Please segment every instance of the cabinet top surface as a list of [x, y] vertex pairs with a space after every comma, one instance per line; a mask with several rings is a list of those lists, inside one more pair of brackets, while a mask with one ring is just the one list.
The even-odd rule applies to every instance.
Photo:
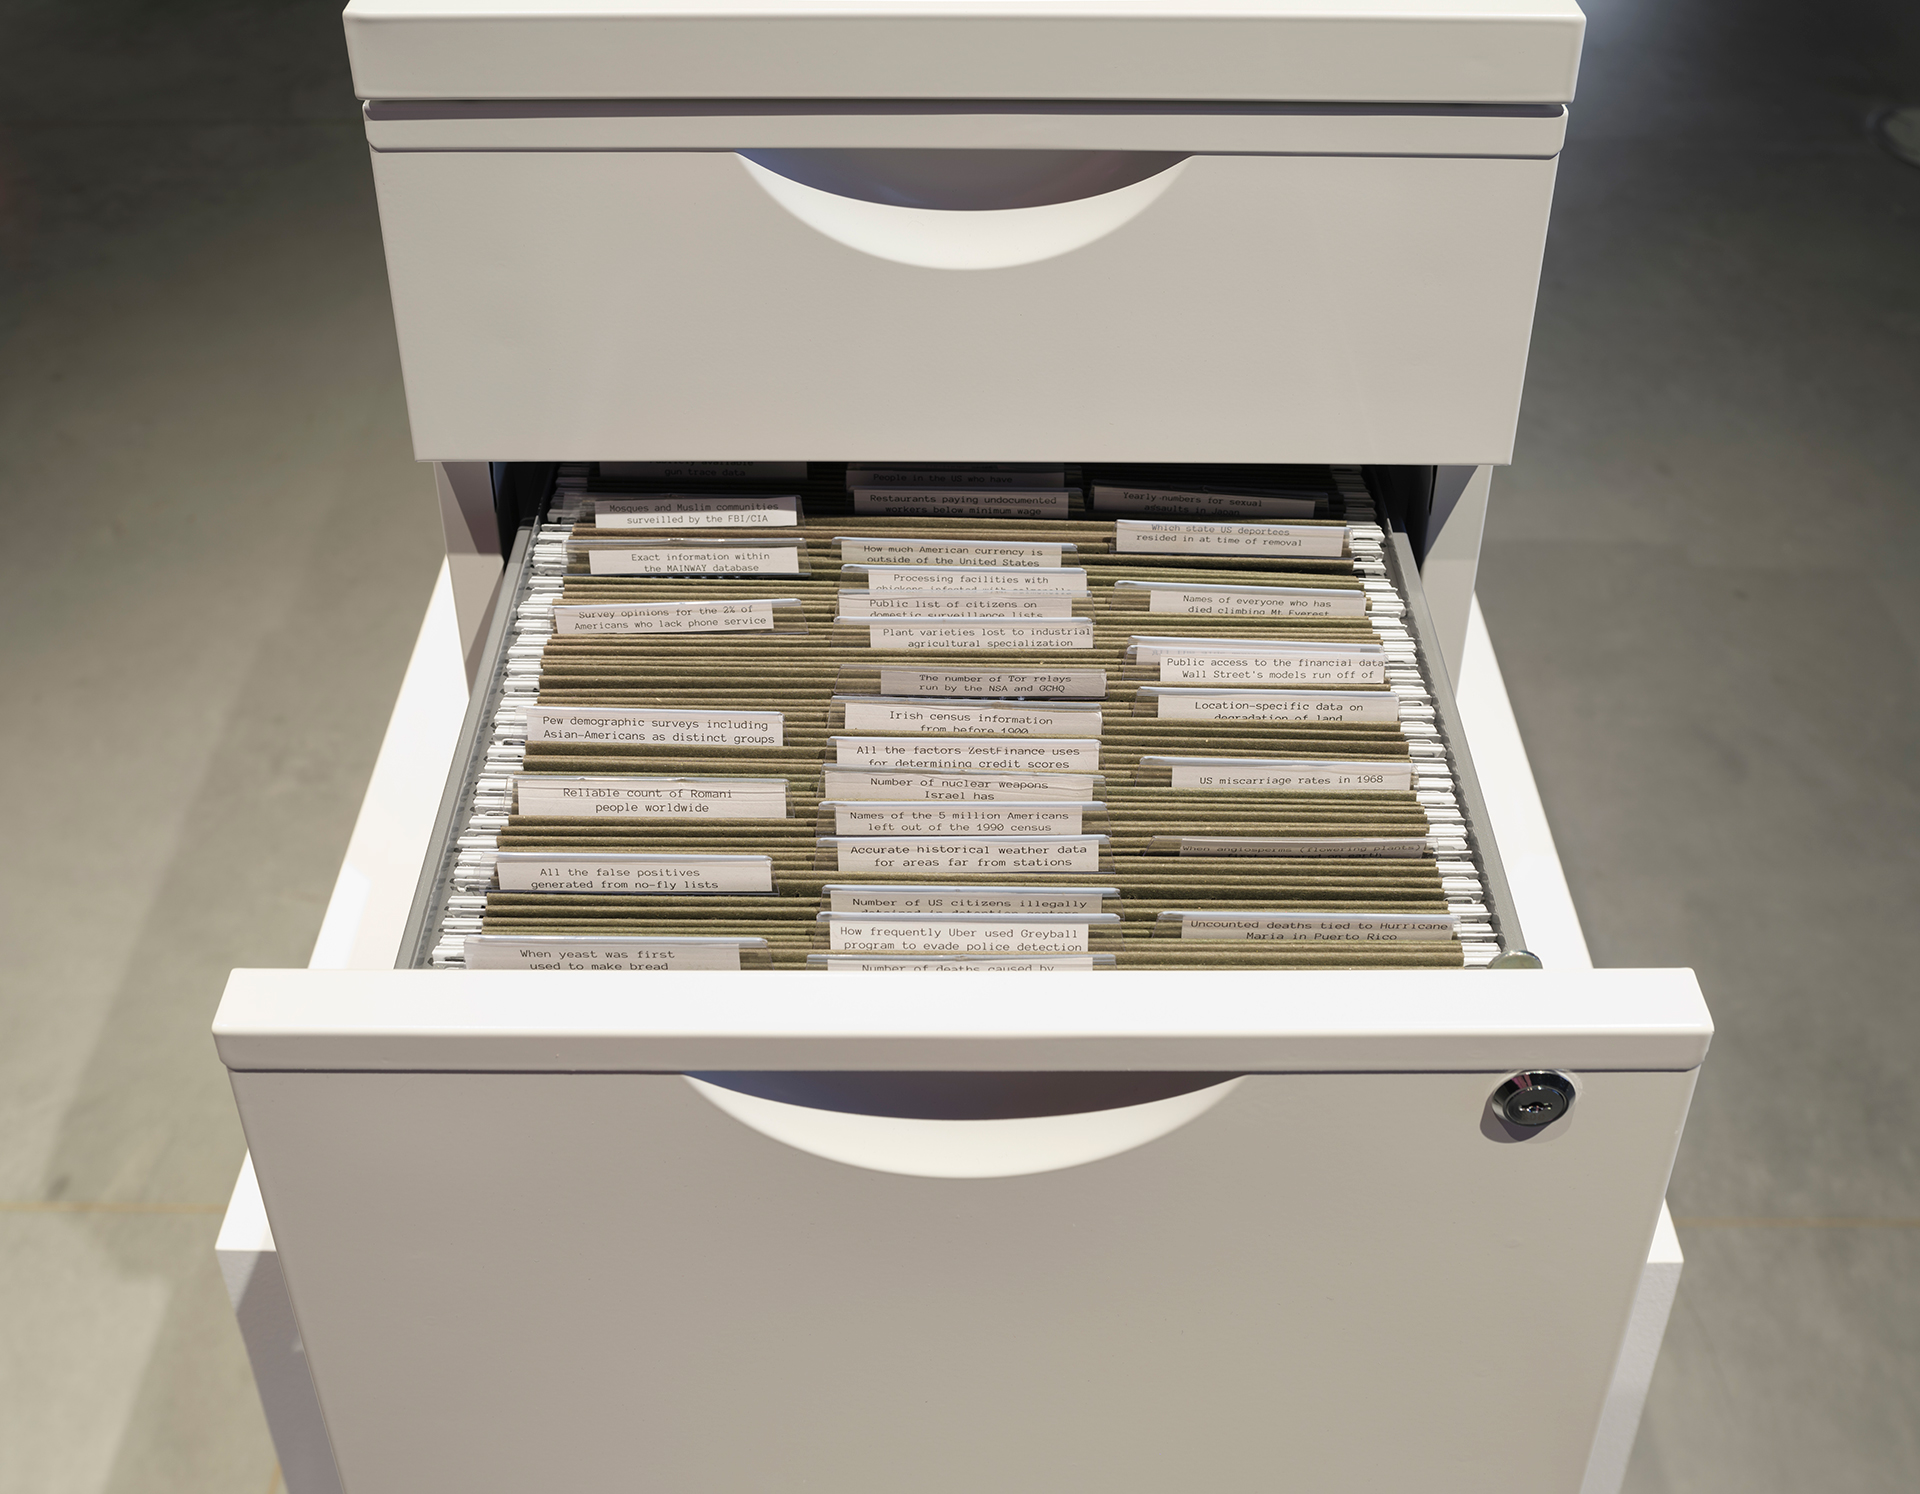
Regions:
[[1220, 100], [1479, 104], [1565, 102], [1572, 97], [1585, 18], [1572, 0], [551, 0], [350, 0], [344, 18], [357, 91], [366, 99], [555, 98]]

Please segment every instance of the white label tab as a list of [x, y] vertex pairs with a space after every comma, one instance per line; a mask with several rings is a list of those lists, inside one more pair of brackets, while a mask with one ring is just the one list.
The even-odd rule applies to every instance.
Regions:
[[1007, 736], [1098, 737], [1102, 731], [1102, 713], [1097, 709], [1051, 709], [992, 703], [921, 704], [898, 700], [847, 700], [844, 704], [846, 729], [855, 732], [925, 733], [992, 732]]
[[823, 770], [824, 796], [830, 800], [973, 802], [1030, 802], [1090, 800], [1098, 780], [1091, 774], [944, 773], [931, 771], [862, 771], [828, 766]]
[[1267, 588], [1200, 588], [1153, 583], [1147, 584], [1150, 613], [1197, 616], [1244, 617], [1264, 616], [1333, 617], [1360, 617], [1366, 614], [1365, 594], [1359, 591]]
[[894, 874], [957, 873], [1059, 873], [1099, 871], [1104, 836], [1071, 837], [976, 837], [958, 838], [866, 837], [838, 840], [834, 847], [840, 872], [886, 872]]
[[1118, 553], [1157, 554], [1221, 554], [1320, 558], [1338, 558], [1346, 552], [1346, 528], [1340, 525], [1240, 524], [1116, 519], [1115, 548]]
[[880, 693], [889, 696], [967, 698], [1036, 697], [1095, 700], [1103, 699], [1107, 691], [1107, 672], [1097, 669], [1037, 670], [941, 670], [883, 667], [880, 671]]
[[782, 746], [784, 718], [780, 711], [674, 710], [647, 708], [538, 705], [525, 707], [528, 743], [576, 743], [670, 746]]
[[1029, 519], [1066, 518], [1069, 513], [1069, 492], [1064, 489], [1024, 489], [983, 488], [975, 490], [952, 488], [877, 487], [853, 490], [854, 507], [856, 514], [975, 518], [1012, 518]]
[[1430, 850], [1424, 837], [1332, 838], [1281, 837], [1235, 838], [1155, 836], [1151, 841], [1155, 849], [1177, 848], [1180, 855], [1360, 859], [1425, 857]]
[[1347, 685], [1379, 685], [1386, 682], [1386, 654], [1293, 651], [1280, 649], [1183, 651], [1169, 648], [1157, 651], [1160, 683]]
[[662, 495], [651, 498], [598, 498], [593, 505], [597, 530], [668, 528], [790, 527], [798, 524], [798, 498], [793, 496], [725, 495]]
[[787, 818], [786, 779], [683, 779], [637, 776], [527, 776], [515, 778], [519, 815], [537, 817], [602, 818], [629, 816], [682, 816], [711, 819]]
[[504, 891], [565, 893], [684, 894], [734, 893], [767, 894], [774, 890], [771, 857], [763, 855], [677, 855], [658, 853], [498, 852], [498, 886]]
[[1098, 739], [1055, 738], [1028, 740], [915, 737], [901, 738], [833, 736], [836, 766], [864, 766], [939, 768], [968, 768], [988, 770], [1021, 769], [1062, 772], [1098, 769], [1100, 743]]
[[1073, 617], [1073, 598], [1064, 595], [988, 593], [893, 593], [849, 590], [839, 593], [839, 613], [845, 618], [891, 617], [1024, 618], [1045, 619]]
[[1165, 691], [1154, 694], [1158, 719], [1235, 721], [1242, 720], [1319, 724], [1368, 723], [1397, 723], [1400, 718], [1398, 697], [1388, 692], [1232, 691]]
[[679, 633], [743, 631], [772, 631], [774, 624], [772, 600], [730, 600], [601, 605], [556, 605], [552, 610], [555, 632], [561, 635]]
[[471, 970], [644, 971], [740, 971], [740, 942], [726, 941], [588, 937], [538, 939], [513, 936], [477, 936], [465, 940], [466, 967]]
[[1245, 790], [1276, 790], [1306, 792], [1406, 792], [1412, 789], [1413, 767], [1411, 761], [1301, 762], [1277, 761], [1268, 762], [1217, 760], [1210, 762], [1147, 757], [1141, 766], [1170, 766], [1173, 789]]
[[927, 539], [840, 537], [841, 558], [844, 564], [893, 565], [922, 568], [947, 566], [1013, 568], [1060, 568], [1063, 552], [1074, 548], [1059, 542], [1038, 542], [960, 539]]
[[[1245, 939], [1291, 941], [1391, 942], [1447, 940], [1455, 936], [1456, 920], [1450, 915], [1414, 915], [1383, 913], [1279, 912], [1179, 912], [1177, 916], [1181, 939]], [[1162, 921], [1174, 921], [1168, 914], [1161, 914]]]
[[894, 803], [877, 801], [842, 802], [833, 806], [835, 832], [842, 836], [905, 835], [949, 835], [967, 832], [1020, 835], [1077, 836], [1083, 832], [1083, 810], [1080, 804], [1019, 803], [1015, 802], [950, 804], [921, 801]]
[[636, 549], [595, 546], [586, 550], [590, 575], [764, 574], [797, 576], [801, 574], [800, 549], [795, 546], [700, 548], [666, 546]]
[[1090, 617], [1050, 621], [992, 621], [898, 620], [869, 626], [869, 644], [871, 648], [916, 650], [967, 649], [978, 650], [1093, 649], [1095, 625]]
[[913, 593], [959, 592], [994, 594], [1027, 594], [1083, 597], [1088, 594], [1087, 571], [1083, 568], [999, 568], [919, 565], [915, 566], [871, 566], [864, 572], [870, 592]]
[[898, 956], [863, 957], [831, 954], [814, 967], [833, 973], [946, 973], [961, 974], [981, 972], [1091, 972], [1095, 967], [1091, 955], [1064, 955], [1021, 958], [983, 959]]
[[831, 912], [868, 915], [912, 916], [917, 915], [984, 916], [1000, 914], [1030, 917], [1063, 917], [1100, 915], [1105, 910], [1107, 898], [1117, 896], [1116, 889], [1020, 887], [940, 887], [905, 884], [896, 886], [856, 887], [833, 886], [825, 889]]
[[1158, 488], [1095, 484], [1092, 489], [1092, 507], [1095, 512], [1122, 512], [1172, 516], [1274, 519], [1311, 519], [1316, 512], [1316, 501], [1311, 495], [1243, 494], [1192, 489]]
[[868, 952], [935, 953], [965, 955], [1000, 955], [1087, 952], [1089, 945], [1087, 924], [1034, 922], [1017, 919], [937, 920], [836, 917], [829, 924], [829, 949], [836, 952]]

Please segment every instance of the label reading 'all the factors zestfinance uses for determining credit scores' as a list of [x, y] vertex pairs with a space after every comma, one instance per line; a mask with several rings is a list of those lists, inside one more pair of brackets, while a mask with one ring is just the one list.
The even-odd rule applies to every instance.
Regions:
[[892, 737], [838, 737], [833, 738], [836, 766], [1008, 769], [1067, 772], [1098, 769], [1100, 744], [1097, 738], [1038, 737], [1029, 739], [914, 736]]

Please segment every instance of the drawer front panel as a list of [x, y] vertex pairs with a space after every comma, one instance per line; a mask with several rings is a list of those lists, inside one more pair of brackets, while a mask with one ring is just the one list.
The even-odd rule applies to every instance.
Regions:
[[1084, 246], [1034, 263], [968, 271], [904, 264], [853, 248], [799, 221], [730, 152], [446, 152], [373, 153], [417, 454], [432, 460], [611, 458], [950, 458], [1153, 460], [1504, 463], [1510, 456], [1555, 166], [1554, 160], [1195, 155], [1138, 213]]

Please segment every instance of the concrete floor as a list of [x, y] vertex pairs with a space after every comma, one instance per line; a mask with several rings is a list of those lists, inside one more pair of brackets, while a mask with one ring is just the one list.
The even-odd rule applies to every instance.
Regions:
[[[1636, 1494], [1867, 1494], [1920, 1487], [1920, 1103], [1905, 1071], [1920, 1035], [1911, 965], [1920, 746], [1920, 494], [1920, 174], [1875, 149], [1861, 123], [1875, 106], [1920, 99], [1920, 12], [1898, 0], [1593, 0], [1585, 75], [1561, 182], [1517, 465], [1498, 478], [1481, 594], [1598, 963], [1694, 965], [1722, 1024], [1671, 1194], [1690, 1262], [1628, 1486]], [[0, 1061], [0, 1494], [268, 1494], [275, 1466], [210, 1250], [243, 1145], [205, 1028], [229, 966], [304, 964], [438, 560], [431, 486], [409, 454], [373, 206], [335, 3], [3, 0], [0, 89], [0, 486], [11, 542], [0, 550], [1, 732], [15, 766]]]

